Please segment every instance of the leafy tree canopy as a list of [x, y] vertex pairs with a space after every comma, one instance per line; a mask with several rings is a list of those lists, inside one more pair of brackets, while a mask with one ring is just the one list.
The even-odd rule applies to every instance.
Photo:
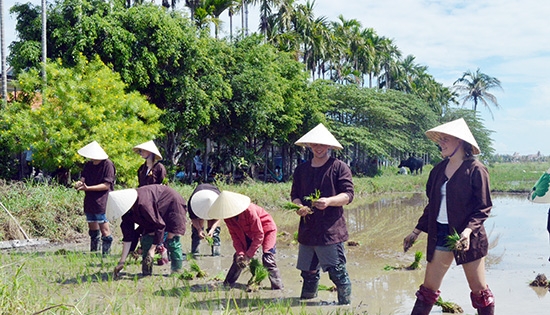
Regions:
[[[81, 56], [75, 67], [65, 68], [60, 61], [47, 64], [47, 86], [43, 95], [35, 93], [41, 85], [41, 77], [35, 69], [19, 75], [18, 84], [23, 96], [22, 101], [9, 103], [7, 108], [1, 112], [2, 129], [0, 135], [4, 139], [9, 139], [14, 152], [19, 152], [32, 148], [35, 164], [41, 169], [52, 171], [62, 169], [77, 172], [77, 167], [85, 160], [77, 154], [77, 150], [94, 140], [98, 141], [116, 165], [118, 181], [124, 183], [137, 183], [135, 172], [143, 160], [133, 152], [132, 147], [138, 144], [159, 136], [161, 125], [158, 121], [161, 111], [136, 92], [127, 93], [125, 84], [120, 80], [120, 76], [104, 65], [97, 57], [90, 62]], [[40, 104], [40, 97], [45, 100]]]

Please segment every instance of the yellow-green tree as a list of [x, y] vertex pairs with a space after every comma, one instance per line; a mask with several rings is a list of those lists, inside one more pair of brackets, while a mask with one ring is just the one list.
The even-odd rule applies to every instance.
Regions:
[[60, 61], [47, 64], [47, 85], [44, 96], [37, 93], [40, 83], [40, 76], [36, 69], [19, 75], [18, 86], [21, 91], [18, 101], [10, 103], [1, 114], [0, 138], [8, 142], [14, 152], [21, 151], [32, 148], [34, 165], [51, 173], [57, 170], [67, 170], [74, 174], [78, 172], [84, 159], [77, 154], [77, 150], [92, 141], [98, 141], [114, 163], [117, 169], [117, 182], [131, 185], [136, 183], [136, 171], [143, 160], [131, 150], [133, 146], [159, 136], [161, 125], [158, 121], [162, 111], [147, 101], [143, 96], [136, 92], [127, 93], [119, 75], [110, 69], [97, 58], [91, 61], [81, 56], [75, 67], [64, 68]]

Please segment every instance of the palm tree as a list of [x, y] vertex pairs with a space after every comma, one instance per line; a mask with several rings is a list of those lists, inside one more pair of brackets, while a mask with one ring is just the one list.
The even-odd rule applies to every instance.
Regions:
[[492, 117], [494, 117], [489, 105], [492, 104], [498, 109], [499, 105], [496, 97], [487, 91], [496, 88], [502, 89], [500, 81], [496, 78], [480, 72], [479, 68], [474, 72], [468, 71], [464, 72], [463, 76], [455, 81], [453, 85], [454, 90], [463, 95], [461, 98], [463, 100], [462, 105], [469, 101], [473, 101], [473, 110], [477, 112], [477, 107], [478, 103], [482, 103], [490, 112]]

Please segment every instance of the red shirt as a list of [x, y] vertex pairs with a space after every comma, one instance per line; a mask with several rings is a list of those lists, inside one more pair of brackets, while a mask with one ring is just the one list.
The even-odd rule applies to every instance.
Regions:
[[250, 258], [254, 257], [255, 254], [259, 247], [263, 245], [264, 237], [267, 232], [276, 231], [277, 227], [271, 215], [258, 205], [251, 203], [245, 211], [238, 215], [224, 220], [232, 238], [234, 247], [236, 251], [237, 255], [245, 255]]

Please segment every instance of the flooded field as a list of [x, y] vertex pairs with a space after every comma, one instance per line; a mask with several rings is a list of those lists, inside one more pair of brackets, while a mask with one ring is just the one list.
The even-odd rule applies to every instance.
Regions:
[[[362, 204], [356, 201], [346, 209], [350, 240], [359, 243], [359, 246], [347, 246], [348, 268], [353, 287], [352, 308], [356, 314], [410, 314], [414, 301], [414, 293], [422, 282], [424, 270], [385, 270], [389, 267], [401, 267], [410, 265], [414, 260], [414, 252], [419, 251], [425, 252], [425, 234], [420, 235], [419, 242], [406, 255], [402, 250], [402, 240], [412, 229], [425, 204], [425, 196], [417, 194], [404, 197], [390, 196], [372, 204]], [[548, 289], [529, 287], [529, 283], [540, 273], [550, 276], [550, 248], [546, 222], [549, 205], [532, 204], [524, 195], [493, 195], [494, 208], [485, 225], [490, 237], [491, 247], [487, 261], [487, 280], [496, 298], [496, 314], [504, 315], [529, 314], [547, 314], [550, 307], [550, 293]], [[277, 258], [286, 288], [281, 292], [262, 291], [258, 293], [265, 298], [288, 299], [297, 310], [302, 308], [295, 298], [299, 297], [301, 286], [300, 272], [295, 267], [297, 247], [292, 241], [292, 235], [295, 230], [295, 218], [287, 213], [274, 213], [275, 220], [279, 223], [279, 230], [289, 232], [279, 238]], [[445, 278], [441, 290], [443, 299], [459, 304], [466, 314], [477, 314], [470, 302], [468, 286], [462, 268], [453, 264]], [[320, 310], [327, 313], [331, 309], [337, 310], [335, 292], [320, 291], [318, 298], [307, 302], [307, 309], [314, 313]], [[225, 240], [222, 258], [205, 256], [199, 258], [200, 263], [208, 268], [229, 268], [232, 249]], [[332, 286], [327, 273], [321, 275], [321, 284]], [[238, 281], [245, 284], [249, 276], [244, 273]], [[442, 314], [441, 308], [436, 306], [430, 314]], [[426, 264], [424, 257], [421, 266]], [[205, 246], [203, 252], [209, 252]]]

